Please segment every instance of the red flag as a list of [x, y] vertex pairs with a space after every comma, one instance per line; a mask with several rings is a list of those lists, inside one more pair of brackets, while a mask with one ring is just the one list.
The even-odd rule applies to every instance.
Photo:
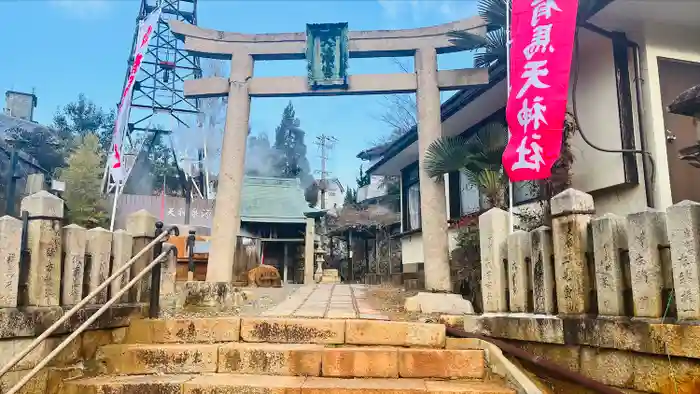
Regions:
[[559, 157], [561, 147], [567, 100], [578, 5], [578, 0], [512, 0], [512, 13], [510, 59], [510, 87], [506, 116], [510, 132], [510, 138], [503, 155], [503, 166], [511, 181], [515, 182], [548, 178], [551, 174], [551, 168]]

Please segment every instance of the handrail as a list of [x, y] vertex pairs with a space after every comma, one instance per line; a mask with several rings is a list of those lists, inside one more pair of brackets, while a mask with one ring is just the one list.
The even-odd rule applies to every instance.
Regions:
[[[56, 347], [55, 349], [46, 356], [26, 375], [8, 391], [4, 394], [15, 394], [31, 379], [40, 371], [73, 340], [84, 331], [126, 292], [144, 276], [157, 264], [175, 250], [171, 248], [159, 254], [149, 265], [142, 270], [121, 289], [108, 301]], [[162, 234], [169, 234], [167, 231]]]
[[515, 346], [508, 343], [485, 335], [470, 333], [458, 328], [446, 326], [446, 334], [453, 337], [466, 338], [474, 338], [488, 342], [500, 348], [503, 352], [508, 353], [515, 357], [533, 364], [540, 367], [554, 376], [582, 386], [597, 393], [604, 394], [623, 394], [620, 390], [615, 389], [581, 374], [560, 366], [544, 358], [533, 355]]
[[[4, 376], [8, 371], [18, 363], [44, 340], [60, 327], [79, 310], [108, 286], [113, 281], [119, 277], [148, 251], [168, 236], [175, 227], [172, 227], [156, 236], [153, 240], [134, 256], [124, 265], [78, 303], [47, 329], [31, 343], [28, 347], [13, 358], [4, 366], [0, 370], [0, 377]], [[106, 309], [102, 307], [87, 321], [92, 322]], [[142, 278], [147, 270], [143, 269], [137, 277]], [[133, 285], [133, 280], [129, 282], [127, 289]], [[114, 303], [113, 296], [109, 304], [104, 305], [110, 305]], [[125, 290], [118, 292], [120, 296], [124, 294]], [[156, 224], [162, 228], [162, 222]], [[152, 267], [156, 259], [148, 266]], [[11, 390], [7, 394], [15, 392]]]

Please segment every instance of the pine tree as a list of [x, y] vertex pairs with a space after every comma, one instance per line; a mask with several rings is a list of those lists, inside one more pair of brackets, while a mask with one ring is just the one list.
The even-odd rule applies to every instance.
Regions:
[[88, 228], [92, 228], [106, 225], [108, 217], [107, 213], [101, 203], [100, 193], [101, 179], [101, 166], [103, 155], [98, 136], [89, 132], [83, 137], [79, 139], [80, 142], [72, 152], [67, 161], [67, 167], [60, 170], [60, 179], [66, 183], [66, 190], [64, 196], [68, 210], [67, 215], [71, 223], [77, 224]]
[[313, 180], [310, 171], [310, 166], [306, 156], [307, 148], [304, 142], [305, 133], [300, 127], [300, 121], [295, 116], [295, 112], [291, 100], [284, 110], [280, 124], [276, 129], [274, 147], [279, 153], [279, 159], [275, 164], [276, 174], [281, 177], [290, 178], [300, 178], [302, 186], [308, 186]]

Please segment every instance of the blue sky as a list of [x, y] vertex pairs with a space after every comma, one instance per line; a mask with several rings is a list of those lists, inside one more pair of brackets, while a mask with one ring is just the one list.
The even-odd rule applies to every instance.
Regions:
[[[4, 16], [0, 29], [0, 37], [4, 37], [0, 67], [0, 90], [36, 91], [38, 98], [35, 120], [49, 124], [56, 109], [75, 99], [80, 92], [104, 108], [114, 108], [120, 94], [140, 0], [81, 0], [63, 1], [41, 0], [0, 0], [0, 15]], [[199, 0], [198, 18], [200, 27], [248, 33], [303, 32], [306, 23], [348, 22], [351, 30], [413, 28], [438, 24], [475, 15], [476, 0], [359, 0], [347, 1]], [[312, 141], [323, 132], [338, 138], [329, 163], [329, 170], [345, 184], [353, 184], [360, 162], [354, 155], [391, 131], [378, 117], [384, 112], [385, 99], [381, 96], [346, 96], [342, 97], [291, 98], [302, 127], [307, 133], [308, 156], [313, 170], [320, 169], [319, 153]], [[288, 98], [253, 99], [250, 122], [254, 134], [265, 133], [272, 138]], [[283, 61], [279, 62], [256, 62], [255, 76], [306, 75], [305, 62]], [[350, 74], [401, 72], [400, 68], [390, 59], [351, 59]], [[438, 60], [440, 70], [469, 67], [472, 58], [467, 52], [440, 56]], [[410, 58], [405, 63], [412, 67]]]

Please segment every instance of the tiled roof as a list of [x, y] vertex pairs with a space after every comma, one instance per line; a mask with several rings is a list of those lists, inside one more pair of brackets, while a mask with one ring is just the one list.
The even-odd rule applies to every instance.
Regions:
[[316, 208], [310, 208], [304, 197], [304, 191], [300, 184], [298, 179], [292, 179], [261, 177], [245, 177], [242, 192], [241, 220], [247, 222], [286, 223], [305, 223], [305, 213], [318, 212]]

